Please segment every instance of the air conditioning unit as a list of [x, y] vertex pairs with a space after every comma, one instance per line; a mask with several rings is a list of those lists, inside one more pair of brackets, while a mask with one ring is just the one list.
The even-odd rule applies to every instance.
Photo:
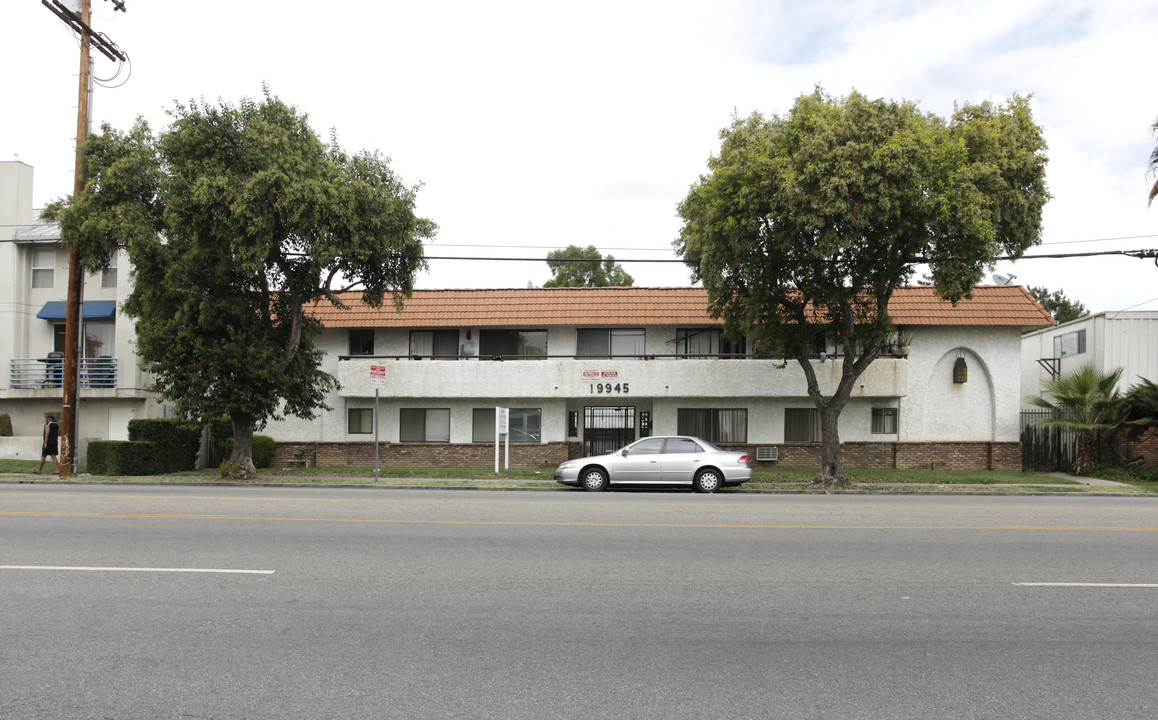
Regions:
[[757, 461], [778, 461], [778, 447], [758, 447], [756, 450], [756, 457]]

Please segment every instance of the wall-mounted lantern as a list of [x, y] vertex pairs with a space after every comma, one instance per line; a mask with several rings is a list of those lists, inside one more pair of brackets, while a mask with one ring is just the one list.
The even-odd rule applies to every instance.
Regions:
[[968, 376], [968, 368], [963, 353], [958, 353], [958, 355], [953, 368], [953, 382], [956, 384], [961, 384], [967, 382]]

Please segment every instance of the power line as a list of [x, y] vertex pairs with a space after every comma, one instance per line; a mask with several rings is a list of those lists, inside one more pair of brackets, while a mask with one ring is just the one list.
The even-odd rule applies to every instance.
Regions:
[[1132, 240], [1158, 237], [1156, 234], [1150, 234], [1146, 235], [1139, 235], [1090, 239], [1048, 242], [1043, 242], [1040, 246], [1087, 243], [1117, 241], [1124, 240]]
[[[1038, 259], [1056, 259], [1080, 257], [1111, 256], [1124, 256], [1139, 259], [1158, 258], [1158, 249], [1140, 249], [1138, 250], [1110, 250], [1080, 253], [1034, 254], [1016, 257], [1005, 255], [993, 259], [1011, 261]], [[431, 260], [485, 261], [536, 262], [548, 262], [546, 257], [491, 257], [469, 256], [428, 256], [424, 259]], [[687, 263], [682, 259], [653, 259], [631, 258], [615, 258], [614, 263]], [[606, 263], [606, 258], [557, 258], [550, 262], [591, 263]], [[916, 258], [917, 262], [927, 262], [926, 258]]]

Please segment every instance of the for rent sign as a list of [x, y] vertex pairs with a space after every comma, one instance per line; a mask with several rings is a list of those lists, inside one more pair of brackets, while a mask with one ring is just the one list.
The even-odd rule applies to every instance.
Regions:
[[386, 388], [386, 370], [385, 366], [377, 365], [370, 365], [370, 387], [375, 389]]

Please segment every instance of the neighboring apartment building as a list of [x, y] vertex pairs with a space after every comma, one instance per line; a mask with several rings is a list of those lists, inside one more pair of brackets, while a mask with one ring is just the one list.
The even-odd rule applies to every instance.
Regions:
[[[746, 342], [730, 343], [707, 310], [707, 294], [700, 288], [555, 288], [496, 290], [419, 290], [398, 313], [388, 301], [382, 308], [367, 307], [355, 293], [342, 296], [349, 310], [320, 305], [314, 312], [325, 328], [319, 342], [326, 352], [325, 369], [341, 381], [341, 390], [329, 401], [332, 408], [313, 421], [290, 419], [271, 424], [264, 432], [279, 441], [279, 457], [311, 453], [320, 465], [365, 464], [373, 458], [375, 382], [380, 383], [377, 426], [383, 464], [486, 465], [493, 461], [495, 407], [510, 408], [512, 464], [549, 465], [573, 456], [607, 452], [646, 434], [690, 433], [723, 445], [750, 448], [789, 466], [819, 463], [819, 424], [798, 363], [766, 357]], [[862, 376], [841, 418], [840, 431], [848, 466], [1019, 469], [1020, 333], [1053, 323], [1046, 312], [1020, 287], [981, 287], [956, 307], [935, 297], [930, 287], [899, 288], [889, 308], [895, 323], [913, 336], [908, 356], [895, 352], [880, 357]], [[814, 360], [823, 393], [831, 393], [840, 378], [840, 362], [832, 347], [817, 346]]]
[[1122, 367], [1123, 371], [1118, 388], [1123, 393], [1144, 378], [1158, 383], [1158, 311], [1119, 311], [1093, 314], [1059, 325], [1026, 333], [1021, 341], [1021, 368], [1022, 406], [1030, 408], [1029, 398], [1043, 394], [1043, 381], [1071, 373], [1080, 366], [1090, 364], [1106, 374]]
[[[15, 436], [39, 437], [45, 412], [61, 413], [65, 309], [68, 279], [68, 252], [61, 244], [58, 226], [41, 222], [32, 207], [33, 167], [18, 161], [0, 162], [0, 373], [0, 411], [11, 414]], [[143, 388], [146, 382], [137, 366], [133, 348], [134, 324], [120, 312], [120, 305], [129, 292], [129, 274], [123, 253], [108, 271], [86, 276], [83, 296], [78, 426], [82, 461], [87, 439], [127, 439], [127, 422], [134, 417], [156, 416], [161, 410]], [[34, 447], [12, 446], [5, 453], [39, 456], [39, 441]]]
[[[1121, 368], [1123, 372], [1117, 390], [1124, 393], [1143, 379], [1158, 382], [1158, 311], [1120, 311], [1098, 313], [1052, 327], [1027, 333], [1022, 337], [1021, 364], [1022, 407], [1028, 410], [1041, 410], [1030, 403], [1030, 398], [1044, 395], [1043, 381], [1067, 375], [1083, 365], [1088, 364], [1107, 374]], [[1158, 430], [1152, 430], [1125, 445], [1123, 451], [1129, 458], [1142, 457], [1144, 467], [1158, 467]]]

